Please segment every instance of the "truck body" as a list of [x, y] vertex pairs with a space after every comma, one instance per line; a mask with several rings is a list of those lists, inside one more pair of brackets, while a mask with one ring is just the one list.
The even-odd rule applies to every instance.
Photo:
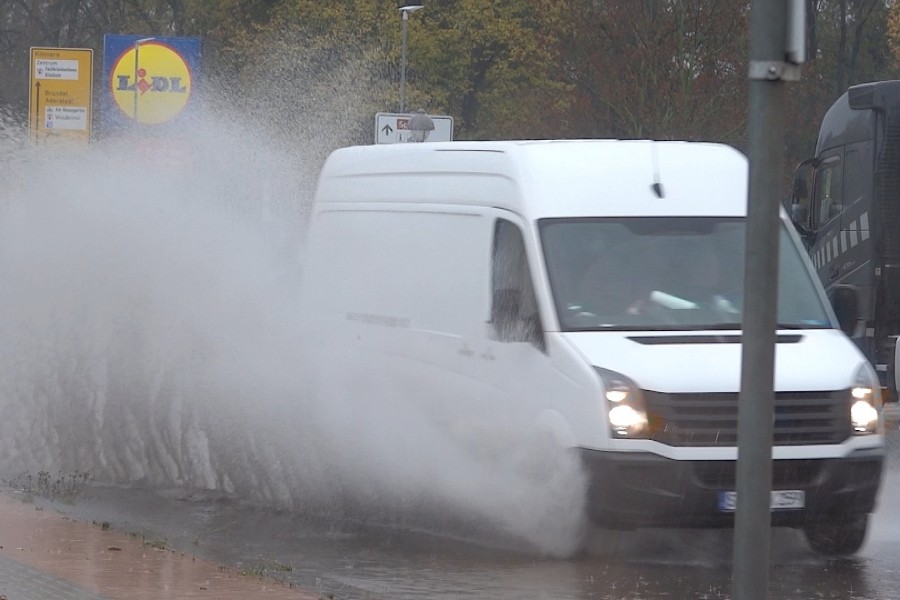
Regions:
[[[747, 206], [747, 161], [737, 150], [713, 143], [584, 140], [528, 142], [451, 142], [345, 148], [333, 152], [320, 173], [308, 239], [303, 309], [313, 327], [319, 373], [356, 380], [363, 389], [418, 394], [448, 431], [484, 439], [504, 439], [502, 428], [535, 431], [577, 454], [588, 477], [587, 511], [603, 527], [730, 527], [734, 523], [738, 398], [740, 388], [744, 237]], [[842, 330], [785, 211], [781, 211], [779, 329], [777, 333], [772, 524], [803, 529], [815, 551], [830, 554], [851, 554], [861, 546], [880, 483], [884, 450], [880, 395], [874, 370]], [[478, 430], [485, 405], [505, 416], [490, 432]]]
[[802, 162], [795, 173], [792, 218], [801, 234], [820, 279], [828, 291], [841, 286], [852, 286], [858, 290], [860, 323], [850, 335], [875, 367], [888, 400], [897, 400], [896, 338], [900, 333], [900, 234], [900, 134], [900, 81], [880, 81], [853, 86], [830, 107], [822, 121], [814, 156]]

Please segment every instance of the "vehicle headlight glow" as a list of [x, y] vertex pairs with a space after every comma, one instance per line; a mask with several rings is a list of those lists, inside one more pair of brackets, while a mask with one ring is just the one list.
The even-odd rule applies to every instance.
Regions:
[[604, 394], [608, 420], [612, 434], [618, 438], [647, 438], [648, 422], [643, 395], [640, 389], [633, 381], [621, 374], [601, 368], [595, 368], [605, 389]]
[[868, 364], [862, 364], [858, 371], [855, 382], [851, 389], [851, 398], [850, 415], [853, 432], [858, 435], [872, 434], [878, 431], [880, 424], [880, 413], [881, 403], [880, 386], [876, 376]]
[[627, 391], [616, 389], [611, 390], [607, 390], [606, 395], [607, 400], [613, 403], [619, 403], [623, 402], [628, 399], [628, 395]]
[[635, 429], [642, 428], [646, 423], [646, 417], [643, 412], [639, 411], [628, 405], [619, 405], [610, 409], [609, 414], [610, 423], [614, 430], [618, 432], [620, 431], [624, 433]]

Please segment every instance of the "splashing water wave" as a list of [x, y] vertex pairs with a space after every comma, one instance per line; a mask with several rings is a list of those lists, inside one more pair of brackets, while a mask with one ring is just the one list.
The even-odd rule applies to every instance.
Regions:
[[7, 122], [0, 143], [0, 329], [0, 475], [29, 471], [90, 472], [99, 482], [218, 491], [261, 503], [301, 510], [335, 506], [337, 502], [397, 519], [422, 510], [483, 522], [529, 541], [541, 551], [563, 554], [573, 549], [581, 526], [583, 484], [578, 466], [566, 455], [531, 445], [529, 439], [509, 440], [504, 452], [487, 457], [459, 444], [415, 408], [415, 397], [380, 399], [339, 373], [328, 391], [311, 387], [303, 355], [317, 350], [304, 344], [302, 316], [297, 312], [303, 227], [313, 178], [284, 147], [219, 117], [213, 127], [197, 129], [187, 153], [168, 161], [132, 140], [95, 143], [89, 149], [32, 147]]

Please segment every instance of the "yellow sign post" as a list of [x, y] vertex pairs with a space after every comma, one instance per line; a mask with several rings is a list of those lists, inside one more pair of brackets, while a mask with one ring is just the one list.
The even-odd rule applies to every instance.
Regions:
[[92, 108], [93, 49], [73, 49], [32, 47], [30, 53], [29, 123], [32, 140], [60, 139], [89, 142], [91, 132]]

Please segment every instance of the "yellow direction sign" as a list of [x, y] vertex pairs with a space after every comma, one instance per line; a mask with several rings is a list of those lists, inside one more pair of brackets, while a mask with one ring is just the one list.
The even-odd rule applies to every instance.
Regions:
[[88, 142], [90, 138], [92, 115], [93, 50], [89, 49], [44, 48], [33, 47], [30, 52], [29, 122], [32, 139], [41, 140], [52, 138]]

